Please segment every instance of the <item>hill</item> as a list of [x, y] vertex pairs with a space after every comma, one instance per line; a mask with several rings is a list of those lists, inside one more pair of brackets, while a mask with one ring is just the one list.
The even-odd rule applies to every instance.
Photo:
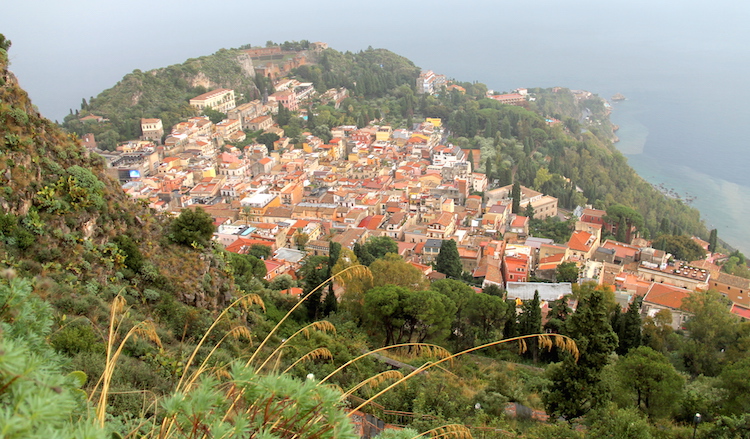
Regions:
[[[260, 97], [259, 90], [256, 86], [256, 77], [252, 60], [248, 54], [238, 49], [222, 49], [212, 55], [188, 60], [181, 64], [143, 72], [137, 69], [128, 74], [114, 86], [88, 101], [84, 98], [80, 110], [72, 111], [65, 119], [63, 125], [67, 130], [82, 135], [90, 131], [106, 146], [111, 145], [113, 149], [116, 142], [140, 137], [140, 118], [161, 118], [165, 126], [170, 126], [196, 113], [189, 105], [189, 99], [215, 88], [230, 88], [235, 90], [240, 102]], [[103, 123], [80, 121], [80, 117], [92, 114], [108, 119]]]
[[[745, 429], [748, 328], [729, 313], [719, 293], [693, 293], [686, 333], [671, 330], [671, 317], [660, 314], [641, 322], [636, 305], [624, 313], [609, 289], [587, 284], [574, 288], [577, 310], [561, 300], [548, 304], [554, 317], [543, 338], [539, 297], [521, 304], [506, 300], [499, 287], [478, 291], [453, 278], [428, 283], [422, 272], [393, 253], [374, 256], [377, 247], [398, 247], [388, 238], [368, 241], [356, 252], [328, 247], [340, 257], [311, 257], [302, 265], [300, 285], [310, 298], [335, 273], [347, 289], [338, 312], [326, 301], [313, 304], [277, 293], [296, 284], [289, 276], [270, 283], [262, 280], [265, 265], [253, 256], [229, 254], [209, 241], [213, 223], [201, 210], [185, 210], [176, 218], [164, 217], [131, 200], [104, 174], [102, 161], [82, 148], [78, 139], [40, 117], [8, 69], [5, 39], [0, 36], [0, 172], [5, 184], [0, 202], [0, 378], [5, 437], [60, 436], [69, 437], [205, 437], [354, 438], [354, 433], [342, 410], [345, 388], [354, 407], [411, 372], [411, 379], [366, 408], [369, 414], [436, 435], [486, 433], [487, 437], [609, 437], [637, 433], [639, 437], [689, 437], [693, 413], [704, 413], [703, 437], [729, 437]], [[594, 95], [579, 99], [568, 89], [532, 90], [541, 102], [523, 107], [505, 105], [485, 97], [486, 86], [467, 83], [437, 96], [414, 96], [414, 65], [385, 50], [370, 49], [356, 54], [324, 51], [319, 64], [294, 72], [299, 76], [320, 74], [318, 87], [352, 85], [352, 94], [339, 106], [317, 105], [312, 112], [323, 131], [377, 113], [378, 118], [400, 126], [417, 116], [439, 116], [451, 130], [455, 144], [481, 150], [483, 171], [498, 184], [509, 178], [554, 194], [568, 207], [587, 202], [606, 208], [625, 203], [646, 213], [640, 232], [662, 234], [663, 218], [684, 229], [702, 227], [697, 212], [649, 191], [611, 144], [602, 101]], [[583, 422], [580, 426], [513, 419], [508, 413], [533, 412], [534, 419], [549, 420], [540, 410]], [[481, 358], [460, 357], [454, 365], [441, 343], [458, 352], [485, 344]], [[121, 96], [138, 96], [147, 82], [131, 76]], [[402, 368], [397, 372], [367, 356], [376, 345], [387, 363]], [[391, 340], [420, 342], [400, 351], [384, 344]], [[115, 105], [102, 95], [94, 100], [97, 110]], [[358, 254], [369, 258], [370, 269], [357, 264]], [[578, 120], [584, 107], [591, 118]], [[314, 320], [325, 313], [330, 321]], [[402, 437], [417, 436], [408, 429]]]

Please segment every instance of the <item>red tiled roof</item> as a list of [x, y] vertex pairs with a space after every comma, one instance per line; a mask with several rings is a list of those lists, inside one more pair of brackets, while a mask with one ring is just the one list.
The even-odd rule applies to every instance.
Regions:
[[731, 311], [732, 313], [744, 318], [750, 320], [750, 308], [745, 307], [737, 304], [733, 304]]
[[568, 243], [568, 247], [573, 250], [588, 252], [591, 248], [589, 245], [586, 245], [588, 241], [593, 235], [590, 233], [583, 231], [575, 231], [571, 236]]
[[273, 248], [273, 244], [267, 240], [254, 239], [242, 238], [240, 237], [228, 246], [226, 248], [227, 251], [235, 253], [243, 253], [246, 251], [245, 248], [255, 244], [264, 245]]
[[528, 222], [529, 218], [525, 216], [523, 216], [517, 215], [513, 220], [511, 224], [511, 227], [521, 227], [525, 226]]
[[658, 283], [654, 283], [649, 290], [643, 301], [675, 309], [681, 309], [683, 300], [691, 294], [689, 290], [665, 284]]

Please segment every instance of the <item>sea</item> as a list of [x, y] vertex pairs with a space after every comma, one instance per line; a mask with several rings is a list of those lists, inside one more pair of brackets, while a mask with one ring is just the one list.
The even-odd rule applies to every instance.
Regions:
[[[177, 32], [168, 23], [191, 23], [196, 9], [172, 2], [158, 3], [135, 0], [133, 4], [79, 2], [60, 4], [50, 2], [42, 12], [30, 2], [12, 2], [4, 15], [0, 15], [0, 31], [13, 41], [10, 65], [44, 116], [59, 121], [82, 101], [111, 86], [133, 69], [149, 70], [244, 44], [264, 45], [266, 41], [302, 40], [323, 41], [336, 50], [356, 52], [371, 47], [388, 49], [412, 60], [419, 66], [461, 81], [482, 82], [495, 91], [558, 86], [591, 91], [607, 99], [620, 92], [627, 99], [613, 104], [612, 121], [619, 126], [617, 147], [642, 178], [691, 200], [709, 229], [716, 228], [721, 239], [750, 256], [750, 172], [750, 147], [746, 128], [750, 119], [750, 88], [746, 84], [750, 65], [750, 29], [750, 3], [726, 0], [669, 2], [656, 0], [572, 0], [565, 2], [546, 0], [511, 1], [475, 0], [458, 4], [440, 1], [429, 3], [384, 0], [376, 4], [325, 0], [315, 3], [287, 0], [281, 5], [225, 0], [220, 8], [238, 18], [217, 31]], [[141, 15], [140, 3], [151, 12]], [[284, 20], [266, 20], [283, 14]]]

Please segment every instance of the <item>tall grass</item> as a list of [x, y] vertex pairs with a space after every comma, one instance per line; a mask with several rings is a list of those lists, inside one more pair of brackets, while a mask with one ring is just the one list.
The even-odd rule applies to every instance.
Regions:
[[[291, 314], [319, 289], [339, 276], [371, 275], [366, 267], [358, 265], [345, 269], [331, 277], [298, 301], [268, 333], [247, 360], [238, 359], [225, 368], [211, 369], [208, 362], [228, 337], [251, 339], [251, 331], [245, 326], [234, 326], [216, 342], [199, 365], [193, 366], [199, 352], [212, 332], [231, 310], [240, 307], [247, 309], [252, 305], [264, 306], [260, 297], [254, 294], [245, 295], [235, 300], [216, 317], [186, 361], [183, 372], [171, 395], [161, 400], [161, 418], [143, 419], [129, 435], [152, 438], [262, 437], [268, 434], [288, 438], [309, 437], [313, 439], [352, 438], [348, 417], [387, 392], [418, 374], [471, 352], [497, 345], [517, 342], [521, 351], [526, 348], [525, 340], [536, 338], [540, 346], [548, 348], [556, 346], [577, 356], [578, 352], [573, 340], [559, 334], [537, 334], [496, 341], [453, 354], [441, 346], [425, 343], [406, 343], [378, 348], [349, 360], [319, 381], [309, 380], [300, 383], [286, 374], [299, 364], [308, 361], [334, 358], [326, 347], [318, 347], [298, 357], [279, 374], [278, 365], [285, 350], [299, 336], [309, 337], [313, 332], [334, 333], [336, 328], [328, 321], [314, 322], [300, 329], [270, 350], [265, 348]], [[104, 372], [91, 393], [90, 400], [98, 393], [96, 420], [101, 426], [105, 424], [107, 401], [117, 361], [126, 343], [134, 337], [142, 337], [160, 344], [152, 321], [139, 322], [125, 332], [127, 312], [124, 299], [118, 295], [112, 302]], [[383, 352], [408, 348], [411, 354], [434, 359], [405, 375], [397, 371], [387, 371], [368, 377], [344, 392], [328, 382], [331, 378], [346, 368], [367, 357]], [[345, 415], [339, 408], [345, 399], [364, 387], [376, 388], [387, 382], [391, 383]], [[470, 433], [464, 425], [448, 425], [425, 432], [417, 436], [435, 438], [451, 436], [461, 439], [469, 439]], [[268, 367], [275, 359], [277, 366]]]

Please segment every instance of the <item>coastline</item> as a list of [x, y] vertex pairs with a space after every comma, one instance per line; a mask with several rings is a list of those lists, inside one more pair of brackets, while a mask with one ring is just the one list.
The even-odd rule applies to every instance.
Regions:
[[613, 144], [627, 159], [629, 164], [637, 174], [666, 196], [682, 199], [687, 204], [699, 210], [701, 218], [709, 230], [716, 228], [720, 239], [745, 254], [750, 253], [750, 231], [742, 226], [750, 213], [750, 203], [745, 202], [750, 196], [750, 187], [744, 186], [710, 175], [705, 172], [674, 163], [660, 156], [670, 155], [666, 148], [659, 150], [659, 146], [647, 141], [655, 129], [647, 127], [648, 119], [646, 111], [639, 102], [630, 99], [614, 105], [611, 115], [612, 123], [620, 127], [617, 133], [619, 141]]

